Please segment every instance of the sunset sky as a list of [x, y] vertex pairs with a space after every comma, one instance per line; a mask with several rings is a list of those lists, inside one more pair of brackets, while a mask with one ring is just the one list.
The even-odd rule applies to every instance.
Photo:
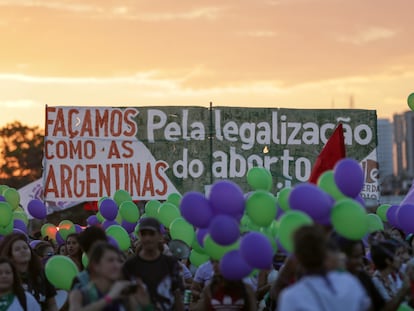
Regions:
[[377, 110], [378, 117], [391, 119], [393, 114], [408, 111], [407, 96], [414, 91], [414, 0], [144, 0], [0, 0], [0, 127], [17, 119], [25, 124], [44, 126], [44, 105], [97, 106], [126, 106], [177, 105], [208, 106], [210, 101], [216, 106], [277, 107], [288, 108], [349, 108], [352, 96], [355, 108]]

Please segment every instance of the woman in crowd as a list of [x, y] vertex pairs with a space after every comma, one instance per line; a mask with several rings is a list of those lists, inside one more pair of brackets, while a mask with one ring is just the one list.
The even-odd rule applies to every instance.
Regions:
[[372, 245], [371, 250], [371, 256], [376, 269], [372, 278], [373, 283], [383, 299], [387, 302], [394, 301], [398, 304], [404, 300], [406, 296], [410, 291], [410, 279], [407, 277], [412, 275], [411, 271], [407, 271], [407, 275], [401, 276], [404, 280], [401, 280], [399, 275], [396, 275], [396, 271], [399, 271], [401, 264], [401, 260], [396, 254], [396, 246], [389, 241], [385, 241]]
[[153, 310], [148, 293], [142, 283], [138, 280], [134, 282], [126, 280], [121, 280], [122, 272], [122, 266], [119, 250], [107, 242], [97, 242], [92, 247], [89, 253], [89, 259], [88, 270], [90, 274], [90, 280], [87, 285], [71, 290], [69, 297], [69, 303], [70, 311], [90, 311], [109, 310], [114, 311], [129, 310], [133, 311], [142, 310]]
[[83, 270], [82, 259], [82, 251], [79, 242], [79, 234], [77, 233], [72, 233], [67, 236], [65, 246], [66, 244], [66, 255], [75, 263], [79, 270], [79, 271]]
[[42, 242], [37, 243], [35, 247], [34, 246], [34, 251], [39, 257], [43, 265], [45, 265], [48, 259], [52, 257], [55, 254], [54, 251], [53, 245], [49, 242], [45, 241], [40, 241]]
[[43, 310], [50, 311], [57, 311], [57, 307], [55, 299], [56, 291], [54, 287], [50, 284], [45, 275], [40, 259], [33, 251], [28, 243], [27, 238], [24, 234], [18, 233], [12, 233], [6, 236], [5, 236], [0, 245], [0, 255], [8, 258], [12, 261], [18, 272], [22, 281], [23, 286], [27, 291], [33, 295]]
[[195, 305], [190, 308], [194, 311], [209, 310], [224, 310], [223, 308], [227, 305], [231, 305], [231, 310], [239, 310], [250, 311], [257, 310], [257, 304], [255, 294], [251, 288], [242, 281], [230, 281], [224, 278], [220, 271], [218, 261], [212, 261], [214, 273], [211, 283], [206, 286], [201, 293], [201, 297]]
[[21, 282], [20, 278], [15, 268], [10, 259], [4, 257], [0, 257], [0, 310], [8, 311], [40, 311], [40, 307], [34, 297], [29, 293], [24, 291]]

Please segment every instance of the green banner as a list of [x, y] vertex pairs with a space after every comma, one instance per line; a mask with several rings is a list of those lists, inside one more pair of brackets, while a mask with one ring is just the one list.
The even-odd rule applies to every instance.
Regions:
[[246, 192], [251, 191], [247, 183], [246, 174], [251, 167], [262, 166], [270, 170], [273, 177], [273, 192], [308, 180], [315, 160], [338, 123], [343, 124], [347, 156], [360, 161], [366, 175], [366, 183], [363, 193], [365, 198], [378, 199], [378, 173], [376, 155], [377, 138], [376, 121], [376, 112], [371, 110], [335, 109], [328, 110], [314, 109], [310, 110], [296, 109], [230, 107], [134, 107], [122, 108], [100, 107], [46, 107], [45, 164], [44, 176], [45, 184], [45, 197], [50, 199], [95, 200], [100, 197], [113, 194], [118, 189], [128, 190], [134, 199], [165, 199], [171, 192], [207, 191], [209, 186], [218, 180], [232, 180]]

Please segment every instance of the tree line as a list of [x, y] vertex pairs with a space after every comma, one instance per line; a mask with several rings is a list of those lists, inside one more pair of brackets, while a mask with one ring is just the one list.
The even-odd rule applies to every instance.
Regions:
[[31, 126], [25, 125], [18, 121], [4, 125], [0, 130], [0, 184], [4, 184], [10, 187], [18, 189], [38, 179], [42, 176], [42, 166], [44, 139], [44, 130], [36, 126]]

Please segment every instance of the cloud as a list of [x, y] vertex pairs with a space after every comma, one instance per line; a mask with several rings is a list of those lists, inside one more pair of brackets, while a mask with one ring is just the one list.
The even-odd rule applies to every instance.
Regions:
[[102, 13], [104, 9], [98, 6], [81, 3], [70, 2], [70, 3], [62, 1], [42, 0], [0, 0], [0, 6], [9, 6], [30, 7], [34, 7], [50, 9], [68, 11], [80, 13]]
[[109, 6], [103, 6], [104, 2], [101, 2], [101, 5], [91, 4], [86, 4], [83, 2], [71, 2], [47, 0], [0, 0], [0, 6], [22, 7], [33, 8], [40, 8], [84, 14], [84, 17], [96, 19], [120, 19], [133, 20], [147, 22], [154, 22], [180, 20], [187, 20], [204, 19], [213, 20], [219, 17], [224, 8], [218, 7], [203, 7], [183, 9], [180, 11], [173, 11], [155, 12], [138, 10], [135, 5]]
[[0, 100], [0, 106], [3, 108], [11, 108], [15, 109], [28, 108], [34, 108], [39, 107], [40, 103], [36, 101], [28, 99], [19, 99], [15, 100]]
[[338, 41], [358, 45], [360, 45], [380, 40], [387, 39], [394, 37], [397, 33], [397, 31], [390, 29], [382, 27], [371, 27], [366, 29], [365, 29], [351, 35], [345, 35], [339, 36]]
[[277, 33], [273, 31], [265, 30], [257, 30], [255, 31], [251, 31], [241, 32], [238, 34], [243, 35], [250, 37], [263, 38], [269, 38], [277, 36]]

